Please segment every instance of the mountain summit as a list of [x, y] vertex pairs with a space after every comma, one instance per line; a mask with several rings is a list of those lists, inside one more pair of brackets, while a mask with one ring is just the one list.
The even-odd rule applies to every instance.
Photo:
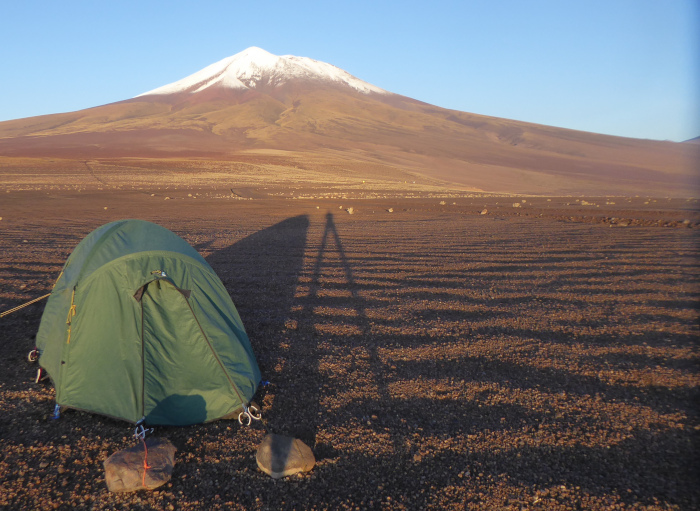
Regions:
[[215, 63], [185, 78], [142, 94], [136, 97], [155, 95], [164, 95], [185, 93], [194, 94], [210, 88], [220, 88], [237, 90], [264, 89], [283, 86], [291, 80], [301, 80], [328, 85], [337, 85], [346, 86], [364, 94], [375, 93], [387, 95], [387, 91], [356, 78], [345, 71], [333, 65], [308, 58], [289, 55], [277, 56], [257, 47], [250, 47], [244, 51]]

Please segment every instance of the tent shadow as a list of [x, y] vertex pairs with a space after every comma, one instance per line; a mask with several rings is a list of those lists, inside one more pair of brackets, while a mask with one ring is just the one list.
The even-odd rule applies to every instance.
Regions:
[[250, 337], [263, 374], [268, 374], [269, 354], [277, 348], [276, 338], [284, 328], [284, 324], [293, 301], [299, 275], [302, 270], [309, 222], [308, 216], [301, 215], [290, 218], [257, 232], [229, 246], [213, 253], [206, 258], [229, 292]]
[[[303, 269], [308, 230], [310, 223], [307, 214], [289, 218], [255, 233], [209, 255], [206, 259], [223, 282], [237, 308], [249, 337], [264, 380], [281, 380], [272, 376], [282, 357], [280, 346], [285, 343], [286, 323], [293, 305], [299, 277]], [[254, 399], [262, 405], [266, 388], [261, 388]]]
[[149, 425], [158, 425], [163, 424], [179, 426], [185, 426], [202, 423], [206, 420], [206, 403], [203, 397], [199, 395], [185, 395], [173, 394], [159, 402], [156, 406], [146, 417], [146, 423]]

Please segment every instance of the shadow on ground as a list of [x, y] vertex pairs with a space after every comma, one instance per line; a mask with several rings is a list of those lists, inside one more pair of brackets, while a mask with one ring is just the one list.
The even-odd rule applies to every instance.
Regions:
[[[697, 458], [698, 395], [696, 358], [698, 273], [690, 256], [669, 269], [662, 250], [693, 252], [684, 233], [597, 230], [567, 225], [501, 221], [484, 226], [490, 219], [372, 221], [331, 214], [292, 216], [218, 249], [216, 229], [194, 243], [224, 282], [244, 322], [264, 378], [273, 382], [261, 395], [268, 430], [297, 437], [313, 448], [319, 464], [306, 476], [275, 483], [256, 469], [253, 455], [265, 431], [258, 425], [245, 429], [233, 421], [158, 430], [179, 448], [172, 484], [156, 494], [138, 497], [156, 509], [179, 504], [212, 508], [410, 508], [515, 507], [608, 508], [615, 505], [697, 508], [700, 503], [695, 476], [700, 469]], [[53, 398], [50, 387], [28, 387], [25, 357], [42, 310], [35, 306], [3, 323], [0, 436], [3, 440], [0, 488], [15, 507], [40, 507], [69, 502], [86, 507], [143, 506], [134, 496], [111, 497], [95, 477], [105, 455], [130, 444], [130, 425], [75, 411], [54, 422], [48, 420]], [[10, 307], [25, 299], [18, 287], [26, 278], [49, 287], [70, 250], [89, 230], [81, 226], [62, 234], [61, 248], [40, 245], [36, 254], [27, 246], [16, 259], [26, 261], [1, 269], [4, 283], [14, 288], [4, 303]], [[41, 488], [40, 497], [23, 497], [25, 488]], [[37, 231], [36, 237], [50, 239], [48, 231]]]
[[[622, 439], [606, 446], [601, 435], [619, 436], [624, 426], [607, 414], [621, 406], [648, 407], [662, 413], [693, 413], [698, 389], [618, 385], [562, 368], [538, 367], [533, 360], [500, 360], [497, 354], [420, 358], [410, 352], [428, 346], [463, 346], [477, 339], [534, 339], [541, 344], [562, 344], [562, 336], [543, 327], [526, 329], [498, 324], [481, 329], [469, 323], [513, 318], [502, 306], [532, 306], [529, 297], [470, 301], [479, 311], [453, 310], [434, 315], [430, 309], [442, 306], [445, 289], [459, 289], [470, 281], [469, 273], [445, 272], [427, 290], [425, 277], [395, 271], [395, 258], [387, 254], [349, 253], [333, 214], [327, 213], [322, 224], [311, 226], [308, 216], [290, 218], [211, 255], [210, 262], [225, 280], [252, 338], [264, 376], [272, 381], [271, 406], [265, 413], [271, 431], [298, 437], [313, 447], [322, 465], [323, 477], [346, 482], [330, 491], [337, 498], [363, 492], [364, 506], [390, 495], [419, 507], [430, 506], [432, 494], [472, 486], [487, 488], [497, 479], [519, 488], [560, 488], [551, 498], [563, 502], [581, 502], [585, 495], [612, 496], [610, 502], [642, 503], [678, 502], [678, 485], [690, 484], [691, 467], [698, 468], [687, 435], [632, 427]], [[407, 319], [460, 322], [461, 327], [437, 335], [429, 331], [411, 334], [378, 332], [409, 327]], [[579, 399], [606, 402], [603, 422], [583, 410], [558, 413], [559, 402], [545, 402], [552, 396], [563, 394], [575, 410]], [[514, 272], [524, 272], [523, 280], [531, 279], [529, 265], [489, 267], [486, 288]], [[504, 393], [537, 393], [545, 399], [536, 410], [521, 402], [503, 402]], [[421, 303], [420, 309], [407, 311], [407, 317], [387, 312], [387, 307], [401, 308], [401, 298]], [[510, 436], [503, 446], [485, 445], [473, 452], [475, 438]], [[353, 464], [363, 467], [360, 480], [346, 481], [343, 474], [353, 472]], [[603, 336], [592, 341], [597, 347], [624, 339]], [[560, 301], [575, 306], [589, 295], [579, 294]], [[404, 350], [408, 356], [392, 360], [383, 350]], [[586, 446], [586, 435], [600, 438], [600, 445]], [[271, 494], [269, 502], [279, 506], [285, 497]], [[474, 385], [498, 390], [469, 393]], [[519, 489], [504, 498], [518, 503]], [[559, 284], [573, 285], [561, 274]], [[626, 467], [626, 459], [643, 460]], [[374, 481], [386, 482], [368, 491]]]

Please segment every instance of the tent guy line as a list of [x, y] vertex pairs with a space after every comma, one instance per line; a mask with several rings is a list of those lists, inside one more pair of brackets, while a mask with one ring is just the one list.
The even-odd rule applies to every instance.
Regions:
[[42, 300], [50, 296], [51, 292], [42, 296], [8, 310], [0, 313], [0, 318], [6, 316], [10, 314], [18, 311], [32, 304]]

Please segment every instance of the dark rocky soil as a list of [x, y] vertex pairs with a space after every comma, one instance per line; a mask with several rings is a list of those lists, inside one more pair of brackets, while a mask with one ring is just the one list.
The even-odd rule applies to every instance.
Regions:
[[[0, 312], [47, 293], [73, 247], [93, 228], [114, 219], [136, 217], [158, 222], [182, 236], [205, 256], [227, 287], [243, 318], [265, 379], [271, 382], [259, 395], [266, 423], [245, 428], [230, 420], [183, 428], [158, 428], [155, 434], [169, 439], [178, 447], [172, 481], [157, 491], [115, 495], [107, 492], [102, 463], [113, 452], [134, 445], [131, 425], [95, 415], [68, 410], [59, 420], [50, 420], [54, 395], [51, 383], [33, 384], [36, 367], [26, 360], [41, 318], [43, 301], [0, 319], [0, 509], [698, 509], [700, 505], [698, 350], [700, 281], [697, 202], [658, 199], [601, 199], [477, 198], [355, 201], [187, 199], [186, 194], [168, 201], [135, 192], [64, 193], [12, 192], [0, 198]], [[310, 473], [275, 481], [257, 469], [254, 455], [267, 427], [270, 432], [296, 436], [311, 446], [319, 463]]]

